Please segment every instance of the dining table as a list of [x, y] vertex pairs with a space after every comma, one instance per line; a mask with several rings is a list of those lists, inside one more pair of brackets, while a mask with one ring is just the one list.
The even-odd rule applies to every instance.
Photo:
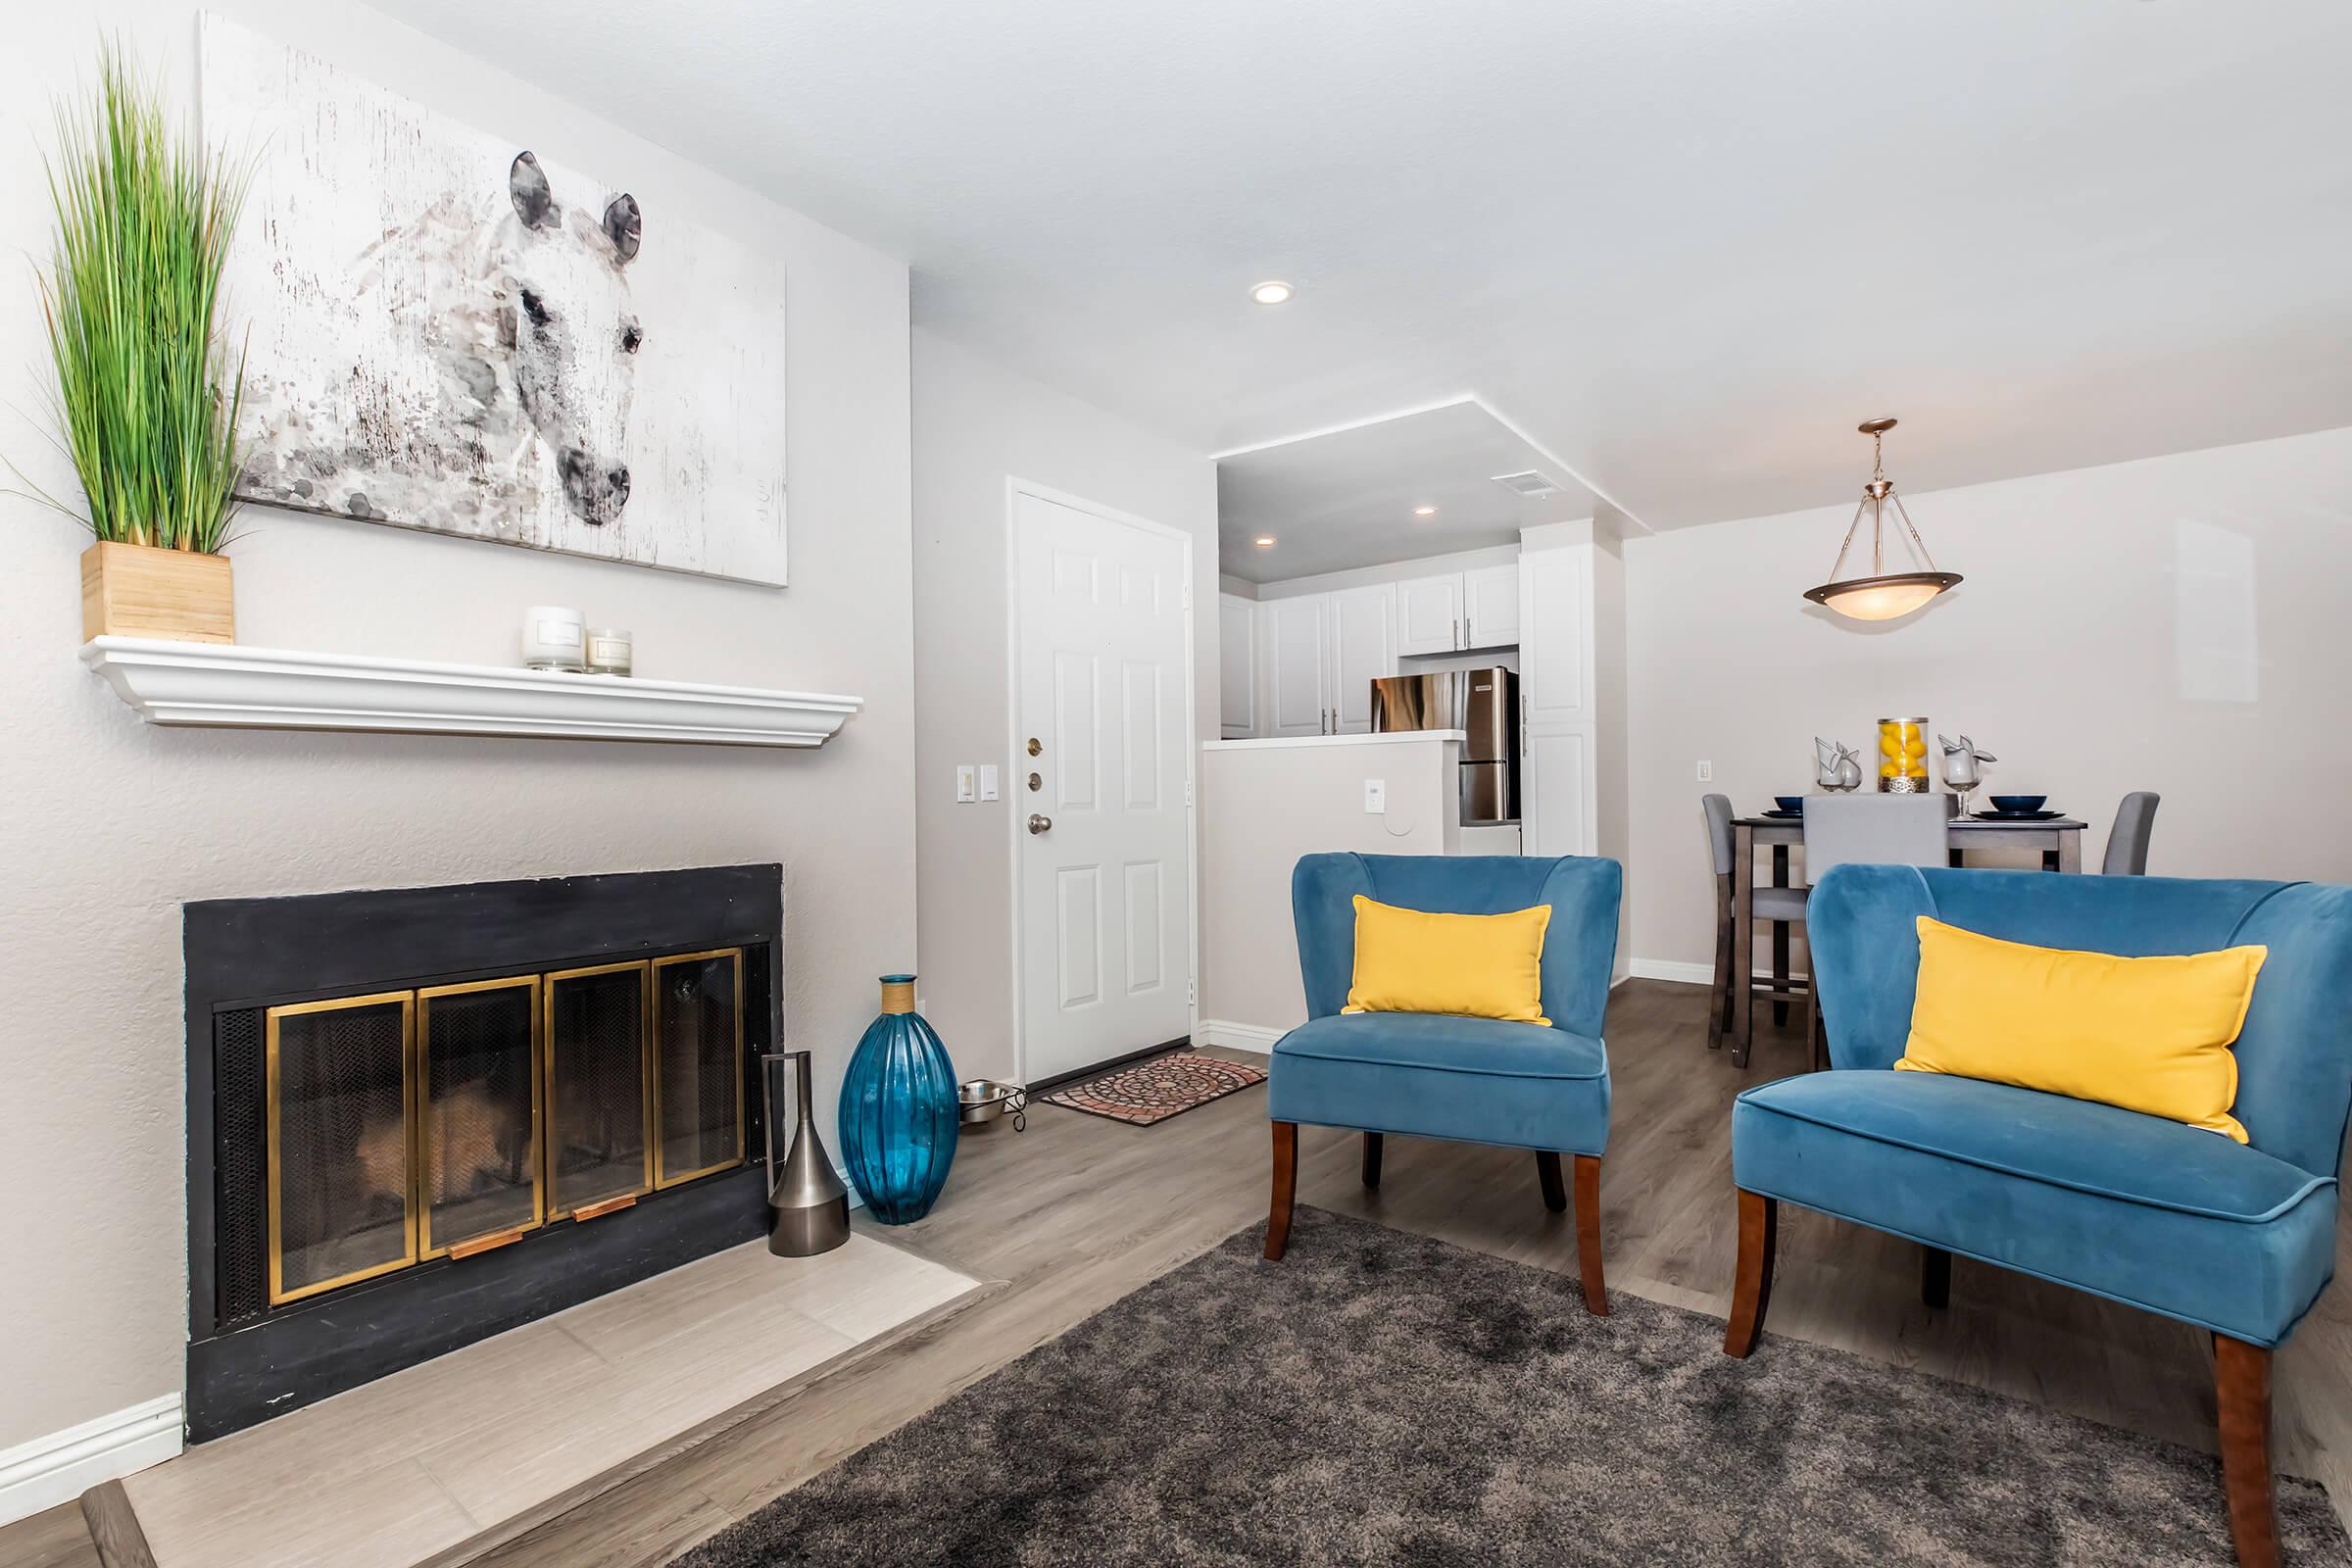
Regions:
[[[1759, 846], [1769, 849], [1773, 887], [1789, 887], [1789, 848], [1803, 844], [1803, 815], [1769, 812], [1733, 819], [1733, 953], [1732, 1016], [1729, 1036], [1735, 1066], [1746, 1067], [1752, 1044], [1754, 994], [1753, 957], [1753, 902]], [[2067, 816], [1996, 820], [1957, 813], [1946, 823], [1949, 864], [1962, 867], [1968, 852], [1998, 850], [2039, 852], [2043, 870], [2079, 874], [2084, 821]], [[1788, 927], [1778, 922], [1773, 933], [1774, 1002], [1785, 1009], [1790, 993]]]

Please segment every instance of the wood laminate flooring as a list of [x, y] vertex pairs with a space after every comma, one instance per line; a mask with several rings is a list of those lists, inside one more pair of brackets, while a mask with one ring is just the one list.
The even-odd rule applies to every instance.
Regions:
[[[942, 1203], [914, 1227], [861, 1226], [1004, 1288], [805, 1386], [731, 1429], [662, 1462], [479, 1558], [506, 1568], [660, 1563], [1265, 1213], [1269, 1144], [1262, 1091], [1250, 1090], [1149, 1129], [1037, 1105], [1023, 1134], [1004, 1122], [966, 1139]], [[1916, 1247], [1785, 1206], [1768, 1334], [1791, 1335], [2213, 1450], [2211, 1356], [2202, 1333], [2152, 1315], [1958, 1258], [1949, 1309], [1933, 1313], [1921, 1304]], [[1744, 1074], [1706, 1047], [1702, 989], [1636, 980], [1614, 994], [1608, 1029], [1615, 1088], [1611, 1146], [1600, 1182], [1608, 1287], [1720, 1316], [1727, 1308], [1736, 1238], [1728, 1129], [1730, 1102], [1742, 1088], [1804, 1067], [1796, 1023], [1775, 1030], [1761, 1006], [1755, 1059]], [[1554, 1270], [1574, 1302], [1575, 1217], [1543, 1208], [1533, 1159], [1519, 1152], [1390, 1137], [1380, 1192], [1361, 1188], [1356, 1135], [1301, 1128], [1298, 1200]], [[2352, 1495], [2352, 1293], [2331, 1290], [2279, 1355], [2278, 1446], [2282, 1468], [2322, 1479], [2339, 1502]], [[94, 1568], [86, 1537], [62, 1510], [0, 1531], [0, 1564]]]

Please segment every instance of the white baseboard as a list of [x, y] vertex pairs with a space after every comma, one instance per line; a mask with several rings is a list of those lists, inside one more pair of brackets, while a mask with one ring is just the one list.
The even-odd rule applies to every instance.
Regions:
[[1714, 977], [1713, 964], [1635, 957], [1629, 961], [1629, 974], [1635, 978], [1712, 986]]
[[174, 1393], [0, 1451], [0, 1526], [78, 1498], [88, 1488], [127, 1475], [177, 1455], [182, 1449], [183, 1409], [181, 1394]]
[[1194, 1044], [1267, 1053], [1288, 1031], [1227, 1020], [1203, 1019], [1197, 1024], [1194, 1036]]
[[[1630, 962], [1631, 977], [1712, 987], [1714, 977], [1712, 964], [1675, 960], [1634, 958]], [[1760, 981], [1773, 979], [1772, 970], [1759, 967], [1752, 971], [1753, 977]], [[1796, 978], [1803, 979], [1807, 972], [1799, 968], [1796, 972]]]

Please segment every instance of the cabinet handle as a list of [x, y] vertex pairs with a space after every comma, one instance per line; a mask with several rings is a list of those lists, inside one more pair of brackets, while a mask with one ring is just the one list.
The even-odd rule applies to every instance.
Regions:
[[1463, 646], [1461, 628], [1461, 621], [1457, 617], [1453, 623], [1453, 646], [1458, 652]]

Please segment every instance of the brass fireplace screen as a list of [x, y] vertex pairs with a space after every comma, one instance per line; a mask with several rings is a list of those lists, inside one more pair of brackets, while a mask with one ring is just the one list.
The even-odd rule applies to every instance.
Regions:
[[266, 1013], [269, 1302], [278, 1305], [442, 1256], [463, 1257], [504, 1245], [558, 1219], [586, 1220], [633, 1203], [639, 1196], [741, 1164], [745, 1152], [744, 949], [731, 949], [271, 1007]]

